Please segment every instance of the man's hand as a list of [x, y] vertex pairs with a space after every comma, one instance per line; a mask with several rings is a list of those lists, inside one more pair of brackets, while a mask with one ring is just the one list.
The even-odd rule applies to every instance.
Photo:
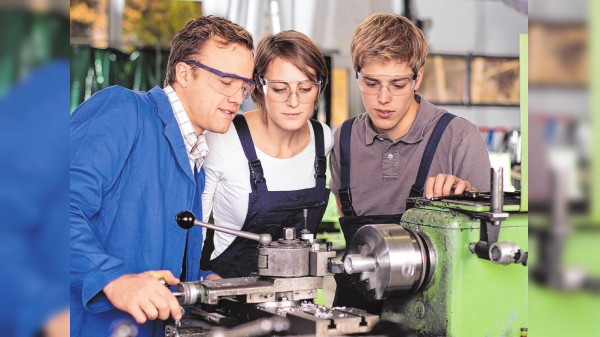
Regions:
[[437, 176], [428, 178], [426, 183], [425, 190], [425, 197], [429, 199], [433, 197], [445, 196], [450, 195], [457, 195], [461, 194], [465, 191], [478, 191], [467, 181], [459, 178], [453, 175], [443, 174], [438, 174]]
[[44, 336], [49, 337], [68, 337], [70, 334], [70, 310], [71, 309], [67, 308], [51, 317], [45, 324], [43, 328]]
[[133, 316], [137, 323], [142, 324], [149, 320], [154, 320], [158, 318], [162, 320], [168, 319], [170, 314], [176, 321], [182, 317], [180, 306], [176, 298], [167, 287], [160, 283], [159, 279], [164, 279], [170, 285], [174, 285], [179, 283], [179, 279], [175, 278], [171, 272], [167, 270], [151, 271], [138, 274], [128, 274], [120, 277], [114, 280], [105, 286], [103, 290], [110, 302], [118, 309], [127, 312]]

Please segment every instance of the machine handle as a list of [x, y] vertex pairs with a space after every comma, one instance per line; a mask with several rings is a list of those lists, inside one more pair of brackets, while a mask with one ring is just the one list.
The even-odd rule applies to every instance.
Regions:
[[[168, 288], [171, 286], [169, 285], [168, 285], [165, 279], [161, 278], [160, 277], [159, 281], [161, 284]], [[176, 297], [180, 297], [185, 295], [181, 292], [178, 292], [176, 291], [171, 293]]]
[[259, 234], [217, 226], [213, 224], [208, 223], [197, 220], [192, 212], [188, 211], [183, 211], [176, 215], [176, 220], [179, 226], [184, 229], [190, 229], [195, 225], [200, 226], [222, 232], [244, 238], [256, 241], [263, 246], [268, 246], [272, 242], [272, 238], [270, 234]]

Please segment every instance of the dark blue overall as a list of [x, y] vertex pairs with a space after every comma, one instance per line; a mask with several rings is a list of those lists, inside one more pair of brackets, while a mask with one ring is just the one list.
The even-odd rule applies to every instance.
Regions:
[[[341, 127], [340, 140], [340, 180], [339, 199], [344, 216], [339, 219], [347, 247], [351, 244], [353, 236], [359, 228], [366, 224], [376, 224], [399, 223], [403, 214], [383, 215], [371, 215], [357, 216], [352, 205], [352, 196], [350, 188], [350, 171], [351, 153], [350, 148], [352, 127], [355, 117], [344, 122]], [[446, 112], [438, 121], [427, 144], [421, 160], [415, 183], [412, 185], [409, 197], [422, 197], [425, 184], [433, 158], [437, 149], [440, 139], [450, 121], [457, 116]], [[347, 306], [366, 310], [373, 314], [380, 314], [383, 301], [373, 301], [369, 302], [363, 299], [352, 284], [352, 278], [346, 274], [339, 274], [335, 275], [337, 285], [334, 306]]]
[[[237, 115], [233, 121], [249, 164], [251, 192], [249, 196], [247, 215], [241, 230], [256, 233], [270, 233], [274, 241], [281, 238], [283, 227], [295, 227], [298, 235], [304, 227], [305, 222], [303, 210], [308, 209], [307, 229], [315, 235], [325, 211], [329, 197], [330, 190], [326, 186], [326, 161], [323, 128], [319, 122], [310, 119], [314, 132], [315, 144], [315, 171], [316, 187], [290, 191], [268, 191], [260, 160], [257, 157], [255, 149], [247, 123], [243, 115]], [[208, 269], [215, 272], [224, 278], [247, 276], [257, 271], [258, 253], [257, 247], [258, 243], [252, 240], [236, 237], [232, 243], [217, 257], [209, 262]], [[287, 174], [285, 171], [278, 174]]]

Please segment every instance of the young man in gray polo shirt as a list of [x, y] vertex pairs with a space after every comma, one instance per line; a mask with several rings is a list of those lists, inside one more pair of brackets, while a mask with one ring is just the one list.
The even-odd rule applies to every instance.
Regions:
[[[489, 190], [490, 180], [490, 163], [486, 146], [476, 126], [467, 120], [452, 115], [428, 102], [416, 92], [423, 78], [423, 67], [428, 51], [427, 41], [421, 31], [406, 18], [393, 14], [378, 13], [370, 16], [356, 29], [351, 44], [351, 55], [362, 98], [366, 111], [355, 118], [347, 121], [335, 131], [335, 144], [330, 161], [332, 177], [330, 187], [336, 198], [341, 215], [340, 224], [348, 243], [357, 229], [364, 224], [399, 222], [407, 197], [420, 196], [430, 197], [463, 193], [464, 191]], [[382, 303], [367, 303], [359, 298], [349, 279], [343, 275], [336, 275], [338, 288], [334, 305], [346, 305], [365, 309], [372, 313], [379, 314]]]

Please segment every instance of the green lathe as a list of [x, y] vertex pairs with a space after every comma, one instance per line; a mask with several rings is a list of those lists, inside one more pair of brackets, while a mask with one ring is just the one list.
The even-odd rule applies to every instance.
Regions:
[[353, 275], [353, 279], [367, 299], [385, 299], [381, 318], [394, 320], [415, 331], [421, 336], [521, 336], [521, 329], [528, 327], [528, 274], [526, 265], [528, 254], [528, 213], [521, 211], [520, 193], [501, 192], [501, 172], [492, 171], [492, 191], [488, 193], [471, 192], [458, 196], [429, 199], [421, 198], [409, 199], [409, 209], [404, 213], [400, 225], [367, 225], [358, 230], [353, 239], [344, 263], [345, 271]]

